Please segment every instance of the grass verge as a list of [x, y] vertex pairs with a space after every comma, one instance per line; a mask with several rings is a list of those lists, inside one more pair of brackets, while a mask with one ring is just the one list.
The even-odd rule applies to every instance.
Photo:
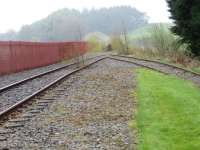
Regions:
[[169, 76], [165, 75], [155, 72], [144, 69], [139, 69], [137, 72], [137, 78], [138, 86], [136, 90], [137, 107], [137, 111], [135, 116], [135, 120], [132, 121], [132, 125], [135, 121], [138, 133], [138, 140], [137, 149], [140, 150], [194, 150], [200, 148], [200, 90], [191, 83], [187, 81], [184, 81], [173, 76]]

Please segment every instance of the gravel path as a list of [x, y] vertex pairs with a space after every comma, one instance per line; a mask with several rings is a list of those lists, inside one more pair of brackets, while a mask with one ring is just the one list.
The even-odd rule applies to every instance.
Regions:
[[150, 62], [142, 60], [140, 60], [132, 58], [126, 58], [116, 57], [119, 58], [126, 60], [129, 60], [143, 65], [159, 70], [165, 73], [175, 75], [183, 79], [189, 80], [196, 84], [196, 85], [200, 86], [200, 76], [192, 74], [193, 73], [183, 71], [183, 70], [176, 68], [154, 62]]
[[[128, 126], [128, 123], [133, 114], [134, 102], [133, 98], [130, 94], [135, 85], [134, 80], [134, 69], [138, 67], [131, 64], [106, 59], [94, 65], [88, 69], [84, 70], [69, 78], [55, 89], [50, 91], [51, 95], [57, 95], [59, 98], [47, 109], [29, 122], [27, 122], [23, 128], [17, 129], [15, 133], [11, 134], [9, 139], [6, 143], [9, 149], [45, 149], [52, 150], [56, 149], [77, 150], [93, 150], [97, 149], [108, 150], [121, 150], [134, 149], [134, 137]], [[60, 89], [67, 91], [60, 95], [55, 91]]]

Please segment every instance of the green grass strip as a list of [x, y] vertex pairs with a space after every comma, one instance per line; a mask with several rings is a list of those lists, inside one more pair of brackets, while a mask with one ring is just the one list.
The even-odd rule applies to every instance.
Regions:
[[138, 86], [136, 90], [137, 108], [135, 119], [132, 121], [132, 125], [135, 121], [138, 133], [138, 142], [137, 149], [140, 150], [196, 150], [200, 149], [200, 90], [191, 83], [177, 78], [173, 76], [169, 76], [161, 74], [156, 72], [143, 69], [138, 69], [137, 72], [137, 80]]

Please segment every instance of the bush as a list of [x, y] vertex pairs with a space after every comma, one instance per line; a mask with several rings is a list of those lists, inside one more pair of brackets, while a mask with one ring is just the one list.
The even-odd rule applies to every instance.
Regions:
[[102, 41], [98, 40], [98, 38], [94, 36], [92, 37], [91, 37], [87, 40], [88, 44], [88, 47], [89, 51], [94, 52], [101, 52], [104, 48], [105, 46], [103, 45], [105, 45]]
[[112, 36], [110, 39], [110, 43], [112, 47], [113, 50], [115, 50], [120, 54], [129, 54], [129, 52], [127, 48], [127, 46], [120, 36]]
[[157, 49], [158, 51], [163, 52], [173, 50], [173, 51], [177, 51], [179, 49], [180, 45], [178, 41], [178, 38], [173, 35], [164, 25], [160, 24], [158, 25], [154, 25], [152, 29], [151, 38], [153, 47]]
[[150, 30], [149, 30], [147, 35], [141, 36], [140, 38], [136, 39], [135, 38], [133, 42], [132, 43], [136, 45], [133, 47], [139, 46], [139, 48], [150, 50], [153, 52], [164, 56], [169, 53], [186, 53], [187, 51], [187, 45], [180, 42], [181, 38], [177, 36], [172, 33], [169, 28], [170, 28], [169, 25], [163, 24], [156, 24], [152, 26], [151, 26]]
[[170, 26], [165, 24], [156, 24], [152, 26], [151, 27], [147, 32], [149, 34], [140, 35], [138, 38], [137, 36], [132, 40], [132, 44], [130, 47], [130, 53], [137, 57], [151, 59], [158, 59], [163, 61], [172, 63], [181, 64], [181, 66], [191, 67], [195, 67], [199, 65], [199, 63], [194, 63], [194, 59], [190, 57], [191, 55], [190, 51], [188, 51], [188, 47], [187, 44], [182, 44], [184, 43], [180, 42], [181, 38], [170, 31]]

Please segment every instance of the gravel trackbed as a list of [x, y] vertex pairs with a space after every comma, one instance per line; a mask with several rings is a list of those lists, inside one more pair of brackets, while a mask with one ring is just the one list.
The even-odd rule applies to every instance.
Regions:
[[[132, 118], [134, 106], [134, 98], [130, 95], [135, 86], [134, 75], [134, 70], [138, 66], [122, 62], [106, 59], [68, 78], [61, 84], [56, 87], [57, 90], [64, 90], [62, 95], [56, 96], [60, 97], [55, 101], [43, 112], [39, 114], [26, 123], [24, 127], [18, 128], [16, 132], [10, 134], [8, 140], [3, 144], [10, 149], [21, 149], [25, 150], [30, 149], [37, 149], [52, 150], [56, 149], [82, 150], [125, 150], [134, 149], [134, 137], [133, 133], [127, 124]], [[56, 95], [55, 89], [48, 92], [52, 95]]]

